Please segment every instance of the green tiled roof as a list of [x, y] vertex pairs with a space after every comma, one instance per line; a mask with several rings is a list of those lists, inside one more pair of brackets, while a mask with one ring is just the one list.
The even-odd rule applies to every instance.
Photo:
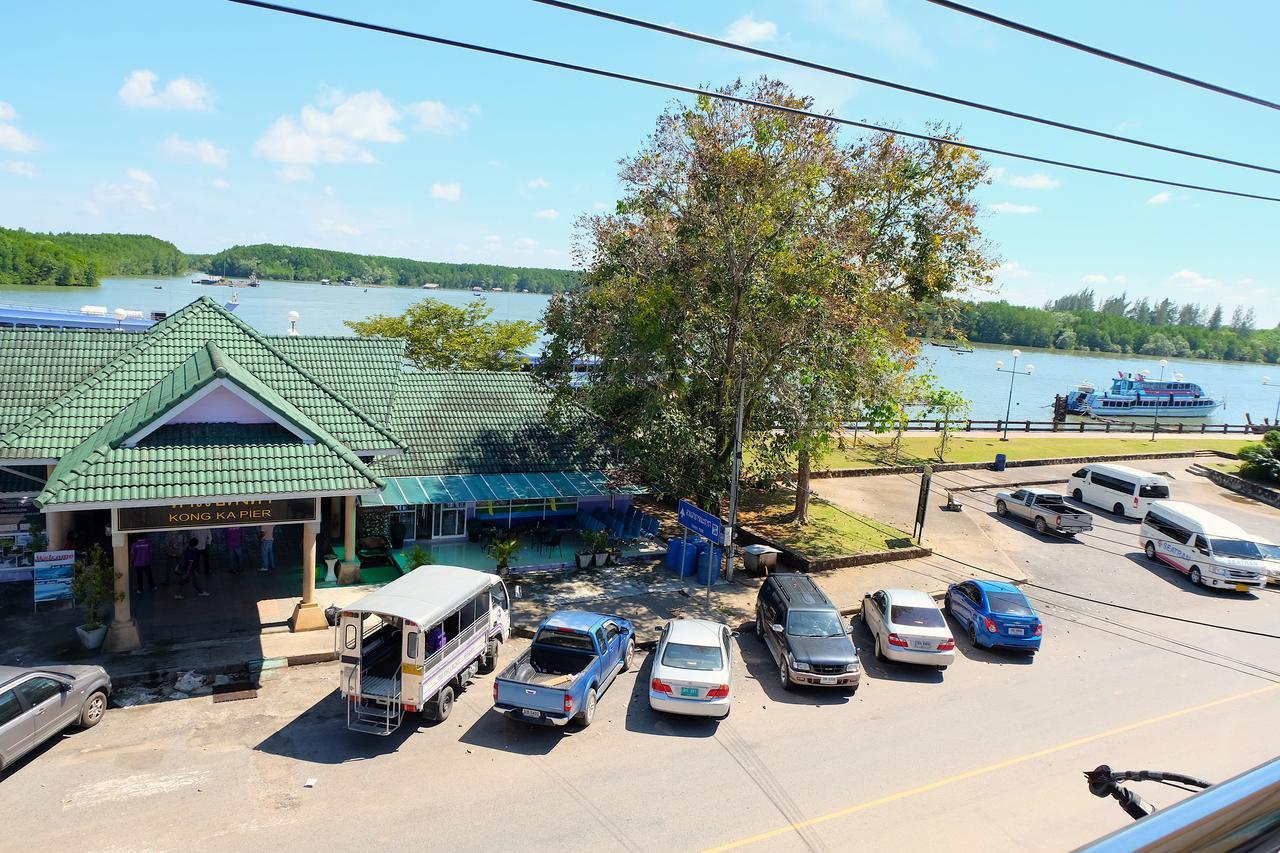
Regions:
[[[333, 479], [335, 470], [344, 469], [344, 482], [356, 484], [352, 488], [366, 489], [381, 484], [368, 468], [320, 425], [224, 353], [219, 346], [209, 341], [129, 404], [89, 438], [61, 458], [36, 502], [40, 506], [70, 502], [141, 499], [130, 496], [167, 485], [156, 481], [155, 474], [146, 464], [157, 451], [180, 460], [183, 452], [217, 449], [233, 458], [257, 438], [240, 438], [229, 449], [222, 434], [220, 445], [186, 445], [174, 448], [171, 434], [156, 441], [157, 446], [128, 447], [130, 439], [217, 380], [225, 379], [321, 446], [330, 458], [321, 469], [315, 467], [323, 458], [306, 454], [307, 468], [295, 471], [272, 465], [275, 455], [266, 453], [254, 479], [242, 477], [219, 484], [219, 465], [211, 465], [204, 478], [172, 485], [198, 489], [184, 498], [303, 490], [326, 491], [331, 488], [317, 481]], [[204, 429], [192, 438], [212, 435], [211, 424], [200, 424]], [[301, 442], [295, 434], [284, 430], [289, 440], [279, 447]], [[254, 424], [243, 428], [254, 436], [264, 434]], [[278, 425], [269, 434], [282, 441]], [[82, 497], [91, 490], [106, 497]], [[198, 453], [192, 462], [205, 458]]]
[[[554, 392], [528, 373], [485, 371], [425, 371], [403, 375], [391, 420], [391, 429], [405, 439], [410, 449], [405, 455], [377, 460], [373, 468], [382, 475], [489, 474], [512, 472], [553, 472], [604, 469], [608, 461], [599, 450], [581, 447], [570, 422], [563, 431], [549, 424]], [[580, 409], [573, 418], [585, 421], [590, 416]]]
[[146, 334], [130, 338], [133, 344], [76, 385], [42, 407], [0, 438], [0, 459], [55, 458], [70, 453], [124, 409], [176, 369], [209, 341], [215, 341], [224, 353], [264, 385], [280, 395], [347, 447], [357, 450], [402, 449], [404, 445], [373, 418], [315, 378], [271, 342], [206, 296], [201, 298], [152, 327]]
[[388, 421], [400, 379], [407, 346], [405, 339], [347, 337], [269, 336], [269, 341], [305, 370], [366, 413], [385, 425]]
[[103, 330], [73, 329], [38, 330], [30, 329], [0, 329], [0, 435], [4, 434], [46, 404], [67, 391], [140, 339], [135, 335]]

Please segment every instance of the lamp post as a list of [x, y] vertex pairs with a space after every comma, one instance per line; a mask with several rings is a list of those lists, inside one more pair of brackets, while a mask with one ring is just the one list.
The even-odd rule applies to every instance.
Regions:
[[1005, 369], [1003, 361], [997, 361], [995, 365], [998, 372], [1010, 373], [1010, 383], [1006, 414], [1004, 421], [1001, 441], [1007, 441], [1008, 424], [1010, 415], [1014, 382], [1016, 375], [1033, 375], [1035, 366], [1028, 364], [1024, 370], [1017, 370], [1017, 362], [1022, 354], [1020, 350], [1014, 349], [1011, 354], [1013, 358], [1013, 362], [1010, 368]]
[[296, 336], [299, 334], [296, 328], [296, 325], [300, 318], [300, 314], [295, 310], [290, 310], [287, 315], [287, 318], [290, 324], [290, 327], [287, 333], [288, 336]]
[[[1280, 396], [1277, 396], [1277, 403], [1275, 413], [1272, 422], [1273, 426], [1280, 426]], [[1280, 390], [1280, 385], [1272, 384], [1270, 377], [1263, 377], [1262, 384], [1274, 388], [1272, 389]]]
[[[1158, 417], [1159, 419], [1159, 408], [1160, 398], [1157, 392], [1156, 399], [1156, 403], [1155, 414], [1153, 420], [1153, 429], [1150, 441], [1155, 441], [1156, 439], [1159, 426]], [[1164, 371], [1168, 364], [1168, 360], [1162, 358], [1159, 363], [1160, 367], [1160, 380], [1162, 380]], [[1171, 398], [1172, 401], [1172, 394], [1170, 394]]]

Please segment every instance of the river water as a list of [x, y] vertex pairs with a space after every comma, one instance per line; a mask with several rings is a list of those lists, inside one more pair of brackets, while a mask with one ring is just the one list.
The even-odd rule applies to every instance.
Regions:
[[[236, 314], [265, 333], [287, 332], [289, 310], [299, 312], [298, 332], [306, 335], [350, 335], [342, 321], [377, 314], [398, 314], [427, 295], [460, 306], [477, 298], [464, 290], [323, 286], [312, 282], [264, 282], [260, 288], [228, 288], [192, 284], [189, 277], [173, 278], [104, 279], [100, 288], [0, 288], [0, 302], [78, 309], [86, 304], [172, 312], [205, 294], [225, 303], [235, 294], [240, 304]], [[1086, 380], [1103, 389], [1118, 371], [1150, 370], [1157, 377], [1161, 371], [1156, 357], [1064, 352], [1024, 348], [1017, 367], [1034, 366], [1033, 376], [1014, 376], [1011, 419], [1050, 420], [1053, 397]], [[1181, 372], [1186, 380], [1200, 384], [1208, 393], [1226, 397], [1227, 405], [1207, 420], [1212, 423], [1243, 423], [1246, 411], [1257, 421], [1274, 416], [1280, 394], [1280, 366], [1170, 358], [1165, 377]], [[1011, 348], [974, 345], [974, 353], [958, 354], [944, 348], [924, 346], [920, 366], [934, 371], [941, 385], [959, 392], [971, 401], [971, 418], [986, 420], [1005, 417], [1010, 375], [996, 372], [995, 360], [1012, 366]], [[541, 294], [487, 293], [483, 298], [493, 310], [492, 319], [539, 321], [550, 297]], [[1263, 378], [1269, 375], [1277, 385], [1263, 386]]]

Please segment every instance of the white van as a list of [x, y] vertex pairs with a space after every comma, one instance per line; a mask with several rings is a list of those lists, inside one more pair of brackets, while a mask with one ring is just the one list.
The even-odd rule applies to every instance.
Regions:
[[1164, 477], [1126, 466], [1095, 463], [1085, 465], [1070, 476], [1068, 483], [1068, 492], [1077, 500], [1109, 510], [1117, 515], [1142, 519], [1153, 500], [1167, 499], [1170, 495], [1169, 483]]
[[1139, 531], [1140, 543], [1149, 559], [1166, 563], [1188, 575], [1193, 584], [1244, 591], [1265, 584], [1264, 554], [1252, 535], [1233, 523], [1189, 503], [1174, 501], [1154, 501], [1144, 517]]
[[406, 711], [420, 711], [427, 720], [443, 721], [451, 712], [457, 692], [478, 673], [493, 671], [501, 645], [510, 635], [510, 603], [505, 585], [497, 575], [449, 565], [422, 565], [342, 609], [336, 639], [341, 667], [340, 690], [347, 703], [348, 729], [387, 736], [398, 728]]

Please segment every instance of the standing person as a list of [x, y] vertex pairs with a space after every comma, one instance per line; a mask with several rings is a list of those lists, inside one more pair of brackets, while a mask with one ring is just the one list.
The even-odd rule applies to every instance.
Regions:
[[178, 590], [173, 596], [176, 601], [184, 598], [183, 592], [188, 581], [192, 582], [199, 596], [208, 598], [209, 592], [202, 588], [196, 568], [199, 559], [198, 540], [194, 535], [188, 541], [187, 547], [183, 553], [178, 579]]
[[198, 565], [206, 577], [210, 574], [210, 567], [209, 556], [212, 533], [211, 529], [207, 528], [202, 528], [195, 531], [192, 537], [197, 541], [196, 548], [198, 553], [197, 558]]
[[173, 530], [166, 535], [164, 545], [166, 554], [169, 559], [169, 568], [172, 574], [180, 574], [183, 553], [189, 535], [183, 531]]
[[241, 551], [243, 536], [243, 527], [232, 527], [225, 530], [224, 535], [224, 544], [232, 559], [232, 573], [239, 573], [243, 572], [243, 565]]
[[267, 572], [275, 567], [274, 550], [274, 525], [268, 524], [266, 525], [261, 525], [259, 529], [260, 535], [260, 547], [261, 561], [262, 565], [259, 571], [263, 572]]
[[150, 542], [146, 534], [141, 534], [136, 536], [130, 550], [130, 561], [135, 571], [136, 583], [135, 587], [138, 594], [142, 595], [144, 578], [151, 591], [155, 591], [157, 588], [152, 571], [152, 558]]

